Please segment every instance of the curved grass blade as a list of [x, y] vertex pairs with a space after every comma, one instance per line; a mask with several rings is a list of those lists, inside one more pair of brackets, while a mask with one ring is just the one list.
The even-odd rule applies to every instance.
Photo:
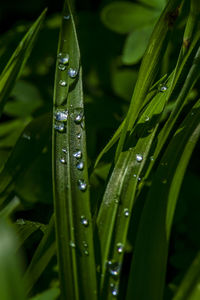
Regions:
[[0, 116], [1, 116], [6, 99], [15, 83], [15, 82], [20, 75], [26, 62], [30, 55], [30, 54], [35, 42], [44, 20], [46, 13], [47, 9], [45, 9], [26, 34], [16, 49], [0, 76]]
[[93, 232], [90, 207], [87, 166], [86, 143], [83, 102], [82, 79], [82, 71], [80, 63], [80, 54], [74, 21], [69, 1], [65, 1], [58, 50], [58, 59], [56, 73], [54, 95], [54, 118], [53, 141], [53, 172], [54, 194], [55, 217], [57, 248], [61, 293], [61, 299], [97, 299], [96, 269], [94, 255], [93, 238]]
[[179, 14], [179, 10], [178, 6], [183, 1], [179, 0], [170, 0], [168, 3], [152, 33], [149, 43], [143, 58], [135, 88], [133, 94], [128, 112], [126, 119], [125, 125], [123, 127], [118, 145], [117, 147], [115, 159], [116, 160], [122, 150], [125, 140], [127, 132], [132, 129], [137, 118], [145, 98], [157, 74], [160, 63], [162, 57], [163, 51], [167, 36], [170, 30]]
[[[124, 254], [123, 250], [126, 242], [130, 218], [135, 200], [135, 195], [137, 186], [141, 179], [140, 176], [142, 170], [146, 162], [148, 162], [150, 149], [158, 126], [160, 117], [167, 101], [169, 90], [165, 94], [161, 92], [157, 94], [144, 111], [140, 118], [135, 130], [139, 136], [139, 139], [136, 145], [128, 151], [122, 152], [119, 159], [116, 164], [104, 195], [97, 219], [98, 235], [101, 248], [101, 263], [102, 267], [101, 278], [101, 290], [103, 293], [102, 298], [110, 299], [114, 296], [107, 290], [113, 290], [113, 285], [115, 282], [115, 292], [119, 283], [120, 270], [123, 260]], [[118, 267], [118, 274], [116, 271], [114, 283], [113, 282], [112, 270], [110, 270], [112, 264]]]
[[7, 223], [3, 222], [1, 218], [0, 223], [0, 241], [1, 239], [0, 248], [0, 291], [1, 299], [6, 300], [10, 300], [14, 299], [19, 300], [26, 300], [25, 293], [25, 283], [22, 279], [21, 274], [21, 257], [16, 254], [17, 248], [17, 241], [15, 235]]
[[134, 298], [144, 300], [148, 298], [149, 300], [162, 299], [165, 279], [166, 266], [169, 240], [172, 222], [178, 196], [184, 174], [193, 150], [200, 135], [200, 101], [198, 101], [176, 132], [161, 160], [143, 210], [136, 241], [135, 249], [131, 269], [127, 298], [130, 299]]
[[27, 167], [27, 165], [31, 163], [36, 156], [40, 153], [47, 142], [48, 132], [51, 128], [50, 123], [50, 115], [46, 114], [37, 118], [27, 125], [27, 126], [21, 135], [6, 162], [3, 168], [0, 173], [0, 205], [2, 205], [8, 195], [12, 190], [12, 186], [15, 180]]
[[182, 281], [174, 297], [173, 296], [173, 300], [198, 300], [200, 296], [199, 286], [200, 274], [200, 253], [198, 253]]
[[51, 218], [48, 226], [44, 233], [44, 235], [41, 240], [26, 271], [24, 278], [25, 278], [25, 282], [28, 282], [26, 290], [27, 293], [29, 293], [45, 269], [56, 252], [56, 246], [55, 239], [54, 216], [51, 217]]

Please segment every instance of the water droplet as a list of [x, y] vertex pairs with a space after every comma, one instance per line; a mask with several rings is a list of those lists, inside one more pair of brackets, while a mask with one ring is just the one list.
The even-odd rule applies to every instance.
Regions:
[[76, 166], [78, 170], [82, 171], [84, 168], [84, 164], [81, 160], [81, 162], [79, 162]]
[[147, 116], [146, 115], [145, 122], [147, 122], [151, 119]]
[[78, 180], [78, 186], [81, 191], [85, 191], [87, 189], [87, 185], [85, 181], [83, 180]]
[[118, 295], [118, 287], [116, 285], [112, 284], [110, 284], [111, 290], [112, 295], [115, 297], [119, 296]]
[[129, 209], [127, 208], [125, 208], [124, 211], [124, 216], [127, 217], [130, 215]]
[[63, 19], [68, 20], [70, 19], [70, 15], [67, 15], [63, 16]]
[[63, 80], [60, 80], [59, 82], [60, 86], [65, 87], [67, 86], [67, 82]]
[[64, 65], [68, 64], [69, 60], [69, 55], [66, 53], [59, 53], [58, 55], [58, 59], [59, 63]]
[[72, 241], [70, 241], [69, 245], [70, 243], [70, 247], [75, 248], [76, 246], [74, 242]]
[[26, 223], [23, 218], [19, 218], [21, 219], [17, 219], [16, 222], [17, 224], [21, 225], [25, 225]]
[[141, 177], [138, 177], [138, 181], [141, 181]]
[[135, 178], [138, 176], [135, 174], [132, 176]]
[[141, 162], [143, 160], [143, 156], [140, 154], [136, 154], [136, 158], [137, 162]]
[[62, 164], [66, 164], [66, 160], [63, 158], [61, 158], [60, 161]]
[[81, 216], [80, 220], [81, 218], [81, 224], [85, 226], [86, 227], [90, 226], [89, 225], [89, 222], [87, 218], [85, 216]]
[[61, 124], [56, 124], [54, 125], [54, 129], [59, 132], [62, 133], [65, 131], [65, 126], [62, 122]]
[[25, 133], [23, 133], [22, 137], [25, 139], [30, 140], [31, 139], [30, 135], [29, 135]]
[[88, 245], [86, 241], [83, 241], [83, 245], [86, 249], [88, 246]]
[[67, 152], [68, 151], [64, 148], [63, 147], [62, 152], [66, 154]]
[[66, 70], [66, 66], [63, 64], [59, 63], [58, 65], [58, 69], [61, 71], [65, 71]]
[[84, 253], [87, 257], [89, 254], [88, 250], [84, 250]]
[[150, 158], [151, 161], [154, 161], [154, 157], [152, 155]]
[[121, 264], [120, 264], [117, 262], [108, 261], [108, 269], [109, 273], [113, 276], [118, 276], [120, 273], [121, 268]]
[[58, 110], [57, 108], [54, 114], [54, 119], [55, 117], [56, 121], [61, 122], [66, 122], [68, 118], [68, 111], [66, 109], [62, 108], [58, 108]]
[[117, 251], [120, 255], [123, 251], [124, 245], [121, 243], [117, 243], [116, 247], [117, 245]]
[[78, 159], [80, 159], [82, 156], [82, 152], [79, 150], [74, 153], [73, 154], [74, 157]]
[[69, 77], [71, 78], [75, 78], [76, 77], [78, 73], [75, 69], [69, 68], [68, 73]]
[[161, 91], [159, 92], [164, 92], [168, 89], [167, 86], [163, 85], [161, 85], [159, 89]]
[[77, 136], [78, 139], [82, 138], [81, 137], [81, 133], [78, 133]]

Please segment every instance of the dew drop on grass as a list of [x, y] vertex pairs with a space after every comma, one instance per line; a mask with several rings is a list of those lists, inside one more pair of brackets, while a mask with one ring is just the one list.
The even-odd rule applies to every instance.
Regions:
[[167, 86], [163, 85], [161, 85], [159, 89], [161, 91], [159, 92], [164, 92], [168, 89]]
[[74, 122], [77, 124], [81, 124], [81, 123], [83, 120], [84, 116], [83, 109], [81, 108], [78, 108], [74, 109]]
[[64, 148], [63, 147], [62, 152], [66, 154], [67, 152], [68, 151]]
[[70, 15], [65, 15], [64, 14], [63, 19], [68, 20], [70, 19]]
[[83, 245], [86, 249], [88, 246], [88, 245], [86, 241], [83, 241]]
[[64, 108], [60, 108], [56, 109], [56, 110], [54, 114], [54, 117], [56, 121], [61, 122], [66, 122], [68, 118], [68, 111]]
[[85, 191], [87, 189], [87, 185], [85, 181], [81, 179], [79, 180], [78, 181], [78, 186], [80, 191]]
[[55, 124], [54, 127], [55, 130], [61, 133], [65, 132], [65, 127], [64, 123], [60, 123], [62, 124]]
[[78, 139], [82, 138], [81, 137], [81, 133], [78, 133], [77, 136]]
[[120, 254], [123, 252], [124, 246], [122, 243], [117, 243], [116, 247], [117, 245], [117, 252]]
[[76, 77], [78, 73], [75, 69], [71, 68], [69, 68], [68, 73], [69, 77], [71, 78], [75, 78]]
[[30, 135], [29, 135], [25, 133], [23, 133], [22, 137], [25, 139], [30, 140], [31, 140], [31, 139]]
[[87, 218], [85, 216], [81, 216], [80, 221], [81, 219], [81, 224], [85, 226], [86, 227], [90, 226], [89, 225], [89, 222]]
[[65, 87], [67, 86], [67, 82], [63, 80], [60, 80], [59, 82], [60, 86]]
[[125, 217], [129, 217], [130, 213], [128, 208], [125, 208], [124, 211], [124, 215]]
[[143, 158], [144, 157], [140, 154], [136, 154], [136, 158], [137, 162], [142, 162]]
[[58, 65], [58, 69], [61, 71], [65, 71], [66, 70], [66, 66], [64, 64], [60, 63]]
[[65, 158], [60, 158], [60, 162], [63, 164], [66, 164], [66, 162]]
[[135, 174], [132, 176], [135, 178], [138, 176]]
[[146, 115], [145, 122], [147, 122], [151, 119], [147, 116]]
[[25, 225], [26, 223], [23, 218], [19, 218], [21, 219], [17, 219], [16, 222], [18, 225]]
[[79, 150], [77, 151], [74, 153], [73, 152], [73, 157], [78, 158], [76, 159], [80, 159], [82, 156], [82, 152]]
[[70, 241], [69, 245], [70, 243], [70, 247], [75, 248], [76, 246], [74, 242], [72, 241]]
[[88, 250], [84, 250], [84, 254], [87, 256], [89, 256], [89, 251]]
[[108, 261], [108, 270], [111, 275], [114, 276], [114, 277], [119, 275], [120, 273], [121, 268], [121, 264], [120, 264], [117, 262]]
[[84, 164], [81, 160], [81, 162], [79, 162], [76, 166], [78, 170], [82, 171], [84, 168]]
[[59, 53], [58, 55], [58, 59], [59, 63], [65, 65], [69, 63], [69, 55], [66, 53]]
[[154, 157], [152, 155], [150, 158], [151, 161], [154, 161]]
[[141, 177], [138, 177], [138, 181], [141, 181]]
[[115, 297], [119, 296], [118, 295], [118, 287], [116, 285], [112, 284], [110, 284], [111, 290], [112, 295]]

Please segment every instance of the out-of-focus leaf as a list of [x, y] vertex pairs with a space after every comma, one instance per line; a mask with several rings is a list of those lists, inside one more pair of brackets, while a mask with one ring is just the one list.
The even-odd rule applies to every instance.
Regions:
[[26, 300], [25, 293], [25, 283], [22, 279], [21, 274], [21, 257], [16, 254], [17, 248], [18, 243], [17, 242], [16, 236], [9, 226], [0, 219], [0, 241], [1, 239], [0, 246], [0, 296], [2, 300], [14, 300], [12, 299], [21, 300]]
[[148, 24], [150, 24], [155, 21], [159, 14], [159, 12], [135, 3], [132, 3], [127, 1], [121, 2], [123, 1], [117, 1], [107, 5], [103, 10], [101, 14], [101, 17], [104, 24], [109, 28], [119, 33], [128, 33], [132, 31], [133, 30], [143, 27]]
[[139, 0], [140, 2], [145, 4], [149, 6], [155, 7], [157, 9], [163, 9], [166, 3], [166, 0], [150, 0], [152, 1], [146, 0]]
[[30, 83], [22, 80], [17, 82], [11, 93], [11, 95], [12, 99], [5, 104], [4, 112], [8, 115], [12, 116], [23, 117], [30, 115], [38, 108], [40, 107], [42, 103], [42, 99], [40, 94], [36, 87]]
[[54, 300], [58, 299], [59, 293], [60, 295], [60, 290], [57, 288], [53, 288], [49, 289], [29, 299], [30, 300]]
[[46, 8], [36, 21], [31, 27], [25, 36], [22, 40], [10, 59], [0, 76], [0, 114], [1, 116], [5, 103], [5, 102], [14, 85], [16, 80], [20, 75], [27, 60], [30, 55], [32, 49], [46, 14]]
[[125, 42], [124, 49], [123, 48], [122, 62], [127, 65], [136, 63], [141, 59], [144, 54], [145, 51], [148, 44], [149, 39], [153, 29], [153, 24], [147, 27], [141, 28], [137, 30], [132, 31], [128, 36]]

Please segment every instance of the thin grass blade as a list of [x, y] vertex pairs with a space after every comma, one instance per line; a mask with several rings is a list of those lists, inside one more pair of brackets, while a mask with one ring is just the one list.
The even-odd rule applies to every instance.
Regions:
[[80, 54], [74, 21], [69, 1], [65, 1], [59, 42], [54, 94], [54, 118], [53, 141], [53, 172], [54, 194], [55, 217], [58, 261], [60, 278], [61, 296], [62, 299], [97, 299], [96, 268], [94, 254], [92, 221], [91, 217], [88, 180], [87, 167], [86, 140], [84, 118], [84, 110], [82, 84], [82, 70], [80, 62]]

